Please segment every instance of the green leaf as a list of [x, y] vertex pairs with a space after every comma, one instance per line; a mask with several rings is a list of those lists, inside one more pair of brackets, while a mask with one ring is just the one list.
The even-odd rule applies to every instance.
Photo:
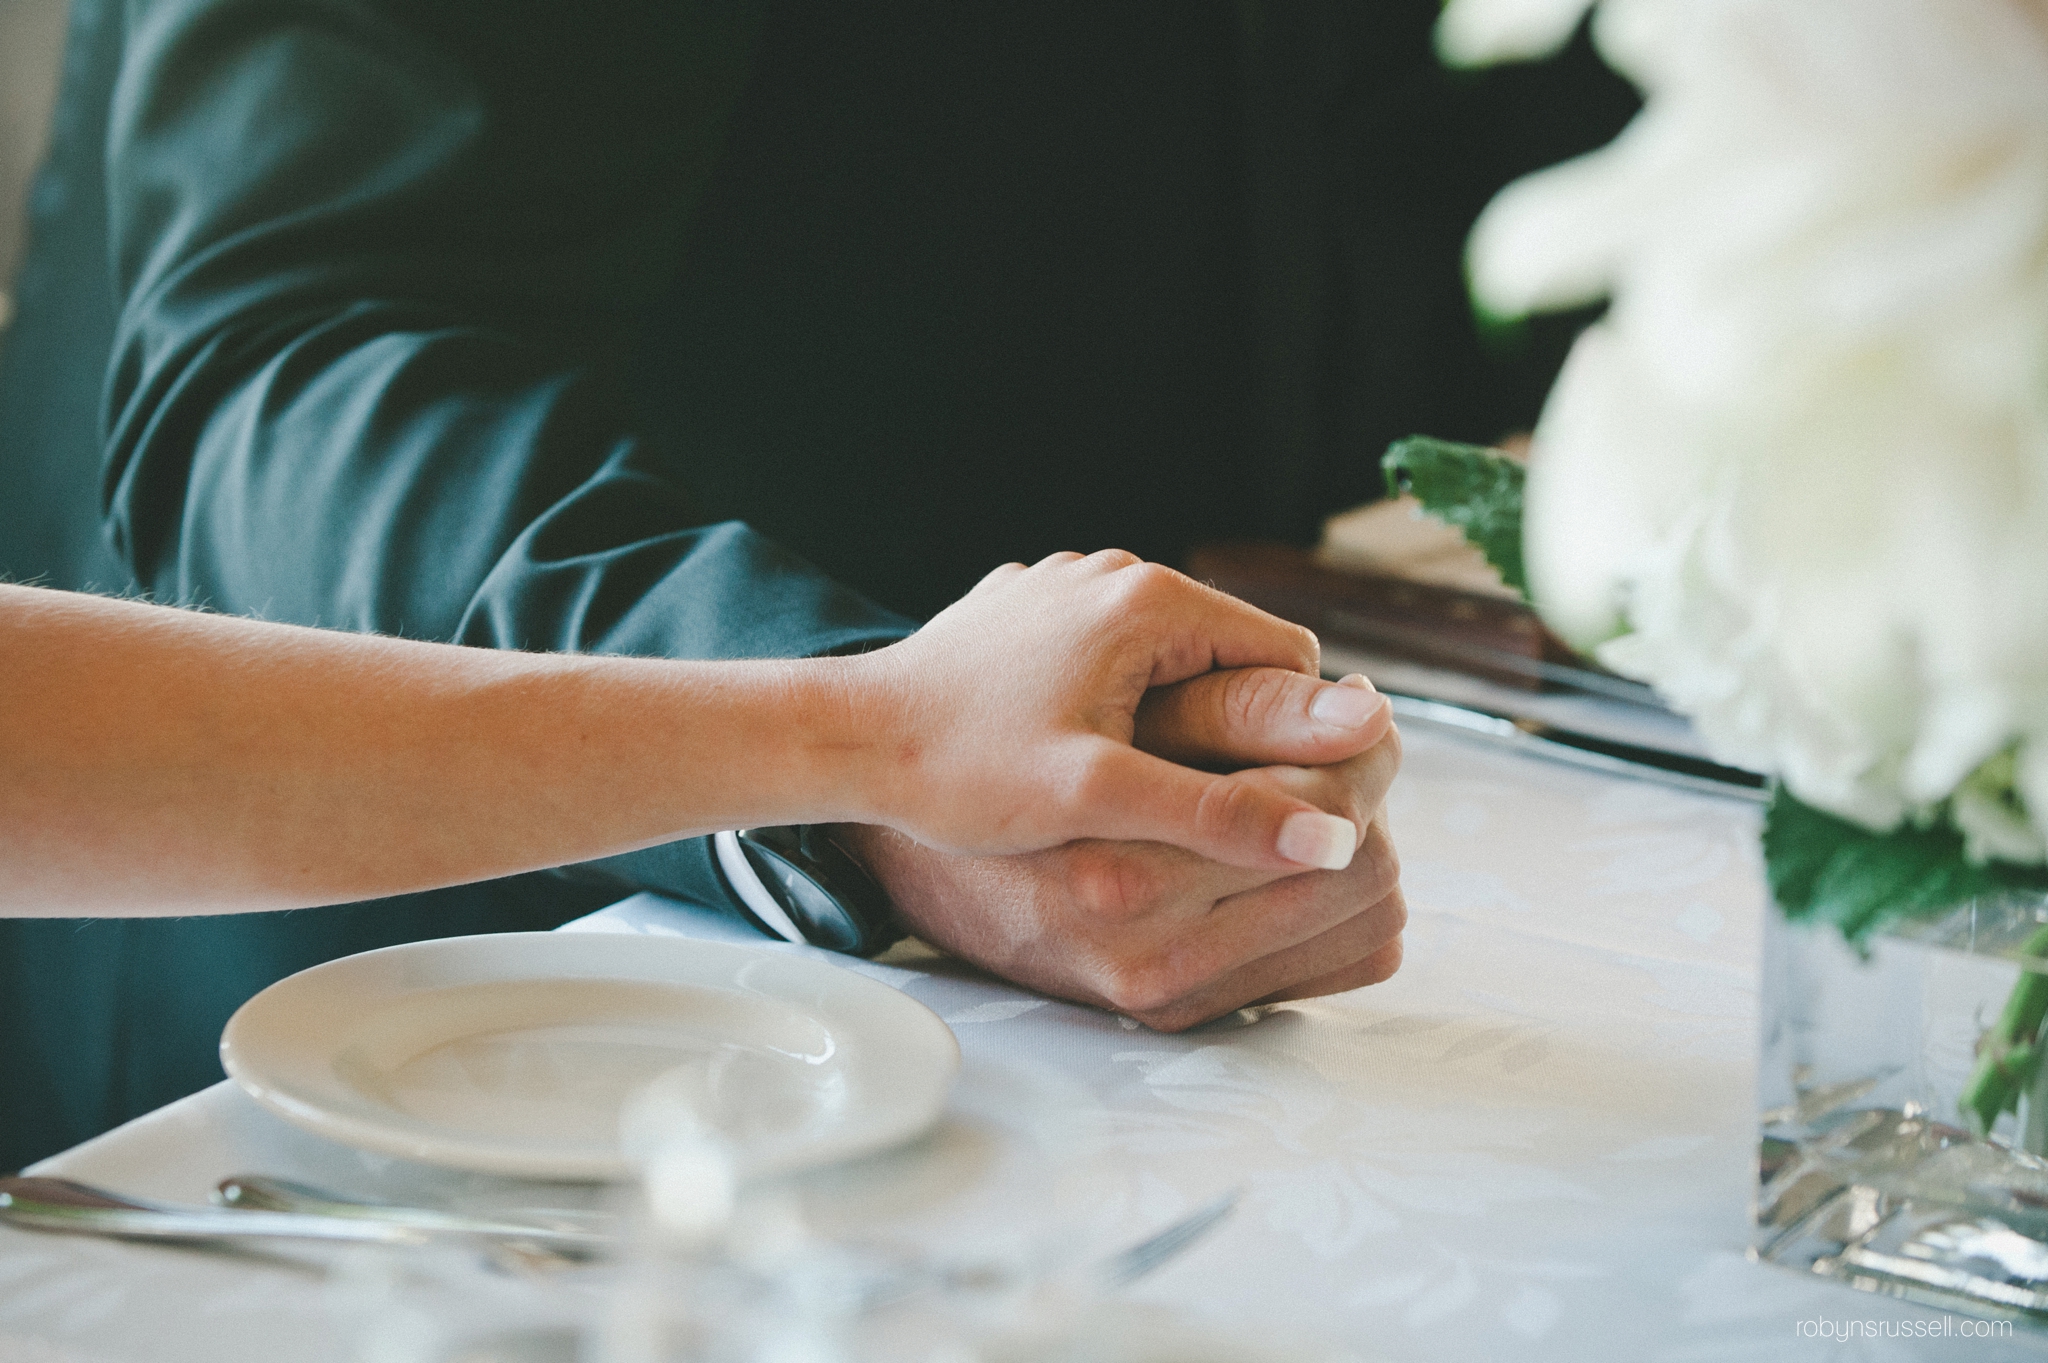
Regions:
[[1522, 547], [1522, 519], [1525, 470], [1520, 462], [1483, 447], [1413, 435], [1391, 445], [1382, 465], [1390, 494], [1413, 492], [1425, 511], [1461, 531], [1512, 588], [1527, 596]]
[[1788, 918], [1833, 923], [1849, 941], [1860, 945], [1874, 929], [1899, 918], [1935, 916], [1972, 899], [2013, 891], [2048, 888], [2048, 868], [1999, 862], [1973, 863], [1965, 859], [1963, 837], [1944, 820], [1926, 828], [1904, 825], [1889, 832], [1875, 832], [1806, 805], [1780, 786], [1774, 792], [1762, 838], [1766, 871], [1774, 897]]

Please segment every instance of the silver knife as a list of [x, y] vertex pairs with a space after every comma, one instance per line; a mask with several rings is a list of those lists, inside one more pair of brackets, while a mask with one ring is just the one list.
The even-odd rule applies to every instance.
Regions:
[[1396, 720], [1455, 733], [1527, 755], [1629, 779], [1643, 780], [1708, 795], [1766, 804], [1770, 798], [1768, 779], [1760, 773], [1721, 764], [1697, 756], [1590, 735], [1524, 716], [1510, 716], [1459, 704], [1387, 690]]
[[1644, 683], [1589, 668], [1564, 664], [1473, 641], [1447, 638], [1439, 631], [1332, 609], [1323, 617], [1338, 643], [1390, 646], [1398, 653], [1425, 661], [1423, 665], [1471, 673], [1474, 668], [1506, 673], [1555, 687], [1670, 714], [1654, 689]]

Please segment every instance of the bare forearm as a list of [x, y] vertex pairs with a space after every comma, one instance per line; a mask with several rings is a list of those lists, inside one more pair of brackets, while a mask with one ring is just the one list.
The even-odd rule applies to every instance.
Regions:
[[400, 893], [577, 861], [735, 825], [869, 818], [857, 777], [866, 727], [850, 721], [846, 661], [687, 663], [506, 653], [297, 629], [22, 588], [0, 588], [0, 914], [185, 913], [314, 905]]
[[0, 913], [180, 913], [303, 906], [388, 895], [583, 860], [724, 828], [770, 823], [850, 822], [890, 826], [935, 849], [982, 855], [1034, 851], [1090, 837], [1163, 842], [1239, 867], [1284, 871], [1349, 864], [1360, 826], [1256, 772], [1208, 774], [1140, 752], [1131, 742], [1145, 694], [1218, 669], [1280, 669], [1337, 760], [1371, 746], [1387, 729], [1385, 706], [1316, 680], [1313, 636], [1158, 566], [1110, 550], [1000, 568], [910, 639], [856, 658], [714, 663], [524, 654], [325, 632], [16, 587], [0, 593]]

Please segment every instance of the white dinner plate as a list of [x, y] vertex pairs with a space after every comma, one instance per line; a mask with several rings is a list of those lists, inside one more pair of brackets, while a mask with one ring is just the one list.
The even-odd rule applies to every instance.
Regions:
[[261, 1105], [304, 1129], [359, 1149], [461, 1169], [533, 1178], [614, 1180], [631, 1174], [618, 1137], [621, 1106], [657, 1077], [694, 1068], [712, 1122], [731, 1139], [743, 1174], [782, 1171], [865, 1154], [913, 1138], [937, 1120], [960, 1060], [954, 1035], [932, 1011], [884, 984], [786, 948], [619, 934], [514, 933], [421, 941], [334, 960], [280, 980], [241, 1006], [224, 1030], [220, 1051], [227, 1073]]

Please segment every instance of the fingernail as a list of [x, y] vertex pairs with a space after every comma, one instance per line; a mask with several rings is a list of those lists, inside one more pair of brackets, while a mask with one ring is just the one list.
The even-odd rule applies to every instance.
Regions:
[[1323, 687], [1313, 701], [1310, 713], [1319, 722], [1341, 728], [1357, 728], [1366, 723], [1386, 702], [1376, 691], [1341, 683], [1334, 686]]
[[1371, 682], [1363, 673], [1352, 673], [1340, 679], [1338, 685], [1353, 687], [1376, 693], [1376, 689]]
[[1283, 820], [1277, 842], [1277, 850], [1284, 858], [1302, 865], [1338, 871], [1347, 867], [1355, 851], [1357, 830], [1349, 820], [1324, 813], [1300, 811]]

